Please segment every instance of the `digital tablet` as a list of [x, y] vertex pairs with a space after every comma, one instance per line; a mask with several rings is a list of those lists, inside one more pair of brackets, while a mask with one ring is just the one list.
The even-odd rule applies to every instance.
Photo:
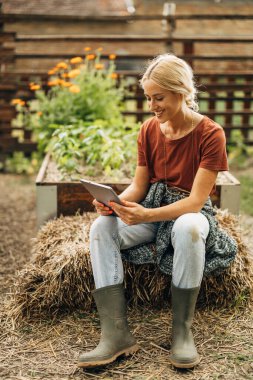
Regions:
[[83, 179], [80, 179], [81, 182], [95, 199], [109, 207], [110, 207], [108, 202], [113, 201], [116, 203], [121, 204], [121, 202], [118, 196], [113, 189], [109, 186], [100, 184]]

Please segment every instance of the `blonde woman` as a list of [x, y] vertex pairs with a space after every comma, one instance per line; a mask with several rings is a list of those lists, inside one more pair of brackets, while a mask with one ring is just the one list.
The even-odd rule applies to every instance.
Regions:
[[[100, 215], [93, 224], [90, 233], [90, 245], [91, 259], [96, 289], [93, 293], [100, 317], [102, 330], [100, 342], [93, 351], [81, 354], [79, 361], [80, 367], [94, 367], [112, 362], [119, 356], [123, 354], [127, 355], [136, 352], [139, 348], [128, 327], [123, 285], [124, 275], [122, 259], [138, 264], [153, 263], [164, 273], [172, 276], [171, 290], [172, 298], [172, 334], [171, 353], [168, 359], [176, 368], [191, 368], [197, 365], [200, 359], [196, 348], [191, 330], [195, 307], [203, 275], [212, 275], [218, 273], [228, 266], [235, 256], [237, 249], [235, 241], [222, 230], [218, 228], [213, 208], [209, 197], [214, 189], [218, 172], [228, 170], [225, 135], [222, 127], [207, 117], [198, 113], [198, 108], [192, 70], [185, 61], [171, 54], [163, 54], [154, 59], [144, 73], [141, 82], [150, 109], [155, 115], [143, 123], [138, 136], [138, 162], [132, 183], [120, 196], [123, 206], [111, 202], [111, 209], [94, 200], [94, 205]], [[154, 254], [150, 243], [156, 244], [156, 253]]]

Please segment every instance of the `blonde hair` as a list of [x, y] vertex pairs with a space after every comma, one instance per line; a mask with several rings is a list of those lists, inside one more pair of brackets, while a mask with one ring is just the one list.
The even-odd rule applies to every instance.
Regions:
[[197, 92], [194, 82], [193, 73], [191, 67], [183, 60], [179, 58], [172, 54], [162, 54], [153, 59], [146, 69], [140, 81], [141, 86], [143, 87], [143, 83], [148, 79], [152, 79], [156, 84], [163, 88], [173, 92], [178, 93], [183, 95], [187, 106], [197, 112], [199, 108], [196, 98]]

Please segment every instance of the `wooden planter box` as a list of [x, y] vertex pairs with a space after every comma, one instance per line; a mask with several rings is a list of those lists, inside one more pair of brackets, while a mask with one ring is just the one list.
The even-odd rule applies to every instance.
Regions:
[[[51, 156], [47, 155], [44, 160], [36, 180], [37, 206], [37, 224], [39, 228], [47, 220], [64, 215], [64, 216], [73, 215], [78, 211], [82, 212], [87, 211], [94, 211], [94, 207], [92, 203], [93, 198], [81, 183], [76, 181], [68, 182], [49, 182], [45, 181], [45, 176], [48, 165]], [[222, 209], [227, 209], [232, 213], [237, 214], [239, 213], [240, 191], [240, 183], [230, 172], [221, 172], [217, 178], [216, 187], [216, 191], [212, 198], [213, 204]], [[119, 194], [130, 184], [130, 179], [129, 182], [121, 183], [103, 183], [109, 185]]]

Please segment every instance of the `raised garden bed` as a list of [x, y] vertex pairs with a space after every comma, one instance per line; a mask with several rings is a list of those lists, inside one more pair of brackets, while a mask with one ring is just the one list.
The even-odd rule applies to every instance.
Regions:
[[[78, 211], [82, 212], [89, 211], [95, 211], [92, 202], [93, 198], [81, 183], [77, 180], [62, 181], [59, 173], [54, 166], [54, 171], [49, 177], [48, 172], [53, 165], [48, 154], [44, 160], [36, 180], [37, 204], [37, 223], [38, 227], [48, 220], [63, 215], [73, 215]], [[240, 183], [230, 172], [221, 172], [218, 176], [216, 184], [216, 191], [211, 197], [214, 205], [222, 209], [227, 209], [232, 213], [239, 214], [240, 192]], [[130, 178], [119, 181], [106, 180], [95, 177], [91, 180], [101, 183], [112, 186], [116, 193], [121, 193], [131, 182]]]

